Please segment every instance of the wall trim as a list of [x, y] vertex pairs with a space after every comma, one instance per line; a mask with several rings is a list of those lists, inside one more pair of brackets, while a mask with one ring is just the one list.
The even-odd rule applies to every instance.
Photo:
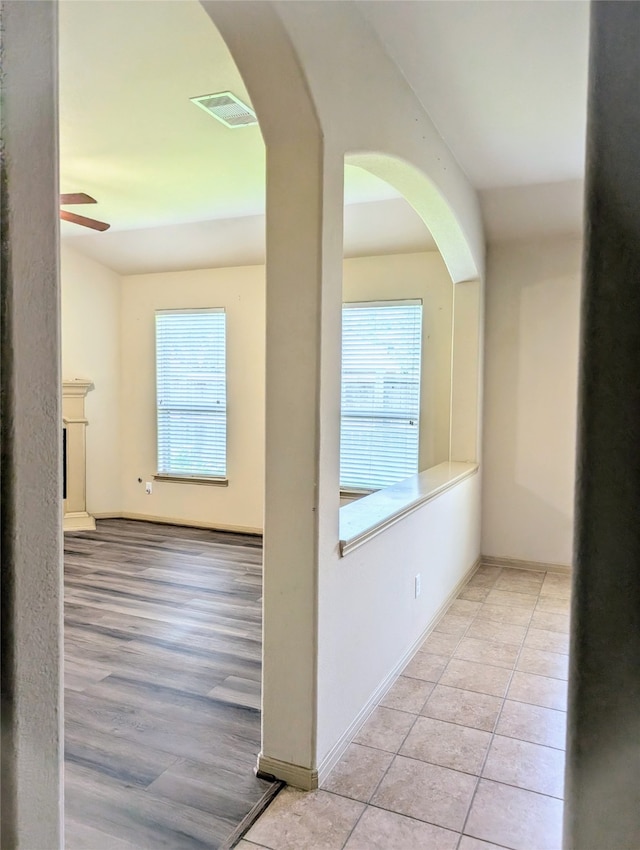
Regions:
[[236, 533], [262, 537], [263, 533], [262, 529], [251, 527], [239, 526], [220, 523], [209, 523], [181, 518], [163, 517], [138, 513], [121, 511], [119, 512], [94, 512], [93, 515], [96, 519], [126, 519], [158, 523], [185, 527], [200, 528], [215, 531]]
[[424, 630], [404, 654], [384, 680], [378, 686], [352, 723], [319, 765], [317, 773], [318, 783], [323, 783], [378, 704], [395, 682], [406, 665], [421, 647], [423, 643], [444, 615], [448, 608], [482, 563], [482, 559], [479, 556], [455, 586], [440, 606]]
[[305, 767], [282, 761], [278, 759], [266, 756], [261, 752], [258, 757], [257, 768], [257, 776], [272, 780], [276, 779], [281, 780], [294, 787], [307, 791], [315, 790], [319, 787], [318, 769]]
[[76, 531], [95, 530], [96, 526], [95, 521], [95, 515], [91, 515], [85, 511], [67, 512], [63, 518], [63, 531]]
[[473, 462], [446, 461], [407, 478], [389, 487], [383, 488], [341, 507], [339, 513], [339, 550], [341, 558], [414, 512], [422, 508], [425, 504], [460, 484], [467, 478], [477, 473], [480, 465]]
[[523, 560], [505, 557], [482, 555], [481, 560], [482, 564], [490, 566], [497, 566], [507, 568], [537, 571], [542, 571], [569, 575], [572, 571], [571, 565]]

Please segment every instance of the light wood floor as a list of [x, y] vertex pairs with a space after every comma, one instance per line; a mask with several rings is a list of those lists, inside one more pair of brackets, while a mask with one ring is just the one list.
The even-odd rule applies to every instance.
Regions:
[[260, 744], [261, 617], [261, 540], [253, 537], [121, 520], [99, 520], [97, 532], [65, 534], [65, 637], [66, 841], [68, 850], [209, 850], [218, 848], [269, 786], [252, 774]]

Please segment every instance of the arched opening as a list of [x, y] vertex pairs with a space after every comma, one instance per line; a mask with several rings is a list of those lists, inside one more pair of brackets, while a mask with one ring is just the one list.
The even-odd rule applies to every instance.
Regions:
[[[212, 16], [234, 57], [259, 118], [267, 146], [268, 190], [266, 486], [267, 560], [264, 594], [265, 625], [262, 769], [304, 787], [313, 787], [367, 713], [373, 693], [382, 687], [433, 612], [425, 607], [410, 609], [404, 597], [404, 573], [390, 578], [388, 566], [398, 541], [385, 533], [365, 551], [354, 552], [347, 570], [339, 557], [338, 505], [339, 365], [344, 151], [378, 148], [378, 140], [353, 145], [352, 126], [342, 117], [333, 124], [324, 111], [313, 56], [305, 55], [303, 40], [293, 46], [295, 30], [284, 26], [281, 18], [293, 12], [267, 3], [243, 5], [241, 16], [236, 3], [202, 4]], [[22, 664], [23, 682], [52, 686], [40, 670], [57, 669], [55, 593], [50, 604], [39, 594], [25, 594], [25, 608], [33, 595], [48, 618], [51, 649], [32, 680], [33, 666]], [[351, 105], [357, 104], [351, 122], [375, 137], [376, 124], [366, 100], [353, 90], [370, 84], [362, 70], [341, 62], [350, 75], [346, 80]], [[53, 447], [49, 457], [42, 457], [42, 475], [52, 506], [44, 519], [56, 522], [58, 458]], [[474, 545], [471, 534], [446, 553], [447, 565], [463, 573]], [[431, 536], [412, 541], [411, 552], [438, 542], [439, 518], [434, 511], [418, 531]], [[449, 516], [472, 517], [478, 493], [465, 485]], [[48, 524], [33, 537], [50, 557], [58, 539]], [[106, 735], [125, 728], [131, 713], [115, 721], [97, 713]], [[53, 362], [57, 349], [57, 329], [40, 320]], [[57, 797], [57, 783], [49, 777], [43, 794], [53, 811]], [[57, 590], [57, 552], [46, 561], [47, 577]], [[43, 406], [56, 411], [57, 386], [43, 391]], [[143, 721], [130, 724], [131, 735], [147, 735], [154, 731]], [[339, 16], [350, 13], [344, 4], [316, 4], [313, 15], [326, 5]], [[386, 68], [379, 44], [365, 40], [367, 49]], [[55, 166], [47, 162], [44, 181], [54, 191]], [[51, 306], [51, 317], [56, 315], [55, 301], [38, 290], [39, 305]], [[42, 28], [46, 44], [56, 22], [47, 17]], [[51, 753], [58, 747], [55, 729], [46, 727]], [[28, 518], [20, 503], [20, 532], [29, 533]], [[382, 601], [394, 613], [382, 631]], [[53, 134], [54, 117], [47, 112], [43, 132]], [[39, 448], [37, 429], [25, 429], [25, 435]], [[41, 224], [43, 232], [55, 212], [48, 207]], [[28, 206], [22, 203], [19, 224], [28, 220]], [[471, 385], [478, 380], [471, 367], [466, 375]], [[56, 446], [59, 423], [55, 424], [51, 446]], [[473, 219], [475, 209], [467, 203], [467, 220]], [[136, 364], [126, 360], [122, 369], [133, 371]], [[367, 646], [367, 637], [379, 640], [380, 646]], [[47, 822], [47, 831], [55, 829], [54, 815]], [[443, 580], [438, 592], [446, 593], [449, 585]], [[56, 249], [55, 237], [49, 244], [52, 257]], [[157, 809], [169, 818], [170, 806]], [[26, 757], [24, 777], [33, 763]], [[400, 122], [397, 138], [406, 136]], [[422, 114], [420, 132], [428, 125]], [[477, 440], [467, 456], [475, 456]], [[349, 639], [355, 628], [360, 640]], [[53, 699], [46, 704], [55, 713]]]
[[[449, 460], [453, 305], [454, 286], [428, 226], [402, 194], [384, 180], [354, 164], [354, 157], [345, 157], [342, 394], [341, 440], [341, 500], [342, 504]], [[354, 175], [369, 188], [369, 202], [352, 204]], [[386, 158], [379, 156], [374, 159], [382, 165]]]
[[[402, 471], [414, 474], [446, 461], [475, 460], [480, 456], [477, 440], [477, 386], [467, 380], [478, 368], [481, 289], [473, 256], [452, 211], [429, 179], [418, 168], [396, 157], [377, 153], [346, 154], [345, 175], [356, 173], [377, 192], [375, 203], [345, 207], [345, 259], [342, 301], [405, 302], [421, 324], [422, 340], [419, 359], [417, 349], [412, 356], [417, 406], [409, 404], [395, 439], [392, 435], [392, 418], [400, 413], [389, 400], [387, 437], [380, 437], [377, 448], [381, 461], [399, 445], [407, 445], [408, 458], [399, 464], [396, 475], [389, 471], [382, 476], [389, 483], [402, 478]], [[378, 260], [367, 263], [351, 264], [352, 258], [378, 255]], [[355, 381], [362, 394], [363, 415], [368, 387]], [[374, 392], [378, 404], [385, 405], [381, 388]], [[398, 393], [403, 388], [411, 394], [398, 372]], [[408, 361], [397, 363], [394, 371], [408, 369]], [[351, 440], [358, 444], [356, 427]], [[393, 382], [391, 371], [385, 380]], [[345, 185], [345, 200], [350, 195]]]
[[261, 545], [264, 467], [264, 246], [265, 152], [259, 125], [226, 126], [192, 102], [195, 97], [229, 91], [251, 108], [249, 95], [224, 41], [199, 3], [60, 4], [61, 192], [87, 192], [98, 204], [67, 208], [112, 224], [100, 234], [66, 221], [62, 227], [62, 375], [75, 391], [78, 377], [86, 379], [86, 521], [97, 519], [97, 531], [81, 530], [75, 510], [66, 517], [66, 830], [69, 849], [124, 844], [141, 848], [186, 843], [219, 846], [270, 785], [253, 775], [260, 746], [261, 616]]
[[[253, 4], [241, 18], [232, 4], [204, 3], [233, 53], [259, 115], [267, 149], [267, 299], [266, 462], [263, 709], [263, 733], [259, 769], [309, 789], [329, 770], [355, 725], [366, 715], [371, 695], [394, 667], [395, 660], [437, 612], [439, 594], [468, 571], [476, 558], [478, 476], [456, 491], [453, 522], [462, 525], [458, 543], [447, 552], [431, 582], [439, 590], [415, 609], [407, 608], [403, 578], [388, 576], [388, 535], [350, 555], [350, 569], [341, 569], [339, 517], [340, 345], [343, 265], [342, 215], [345, 154], [352, 150], [379, 150], [380, 138], [393, 153], [349, 156], [347, 162], [376, 173], [402, 193], [432, 229], [455, 285], [451, 309], [453, 327], [462, 344], [452, 343], [448, 460], [470, 461], [464, 475], [475, 472], [479, 446], [480, 268], [482, 253], [476, 206], [426, 119], [392, 135], [379, 126], [359, 88], [367, 77], [356, 72], [337, 93], [317, 48], [327, 21], [319, 21], [318, 40], [310, 40], [296, 9]], [[415, 546], [439, 546], [440, 523], [430, 508]], [[344, 37], [333, 44], [338, 64], [341, 49], [348, 51], [350, 21], [333, 22]], [[377, 648], [363, 657], [361, 641], [352, 641], [353, 632], [374, 637]], [[381, 598], [390, 599], [394, 617], [381, 632]], [[323, 10], [313, 7], [315, 17], [350, 15], [343, 7]], [[443, 189], [423, 175], [433, 167]], [[445, 186], [456, 200], [452, 205], [444, 201]], [[339, 705], [335, 705], [335, 687], [343, 694]], [[474, 231], [468, 240], [460, 221]], [[370, 136], [370, 144], [352, 142]], [[408, 164], [414, 158], [423, 168]]]
[[371, 152], [348, 153], [345, 160], [349, 165], [361, 168], [383, 180], [396, 189], [414, 209], [429, 230], [447, 266], [453, 283], [457, 283], [477, 279], [480, 275], [476, 260], [473, 255], [466, 235], [462, 229], [452, 208], [433, 183], [421, 170], [407, 161], [396, 156]]
[[[449, 425], [450, 431], [448, 461], [480, 461], [481, 401], [480, 386], [483, 289], [482, 269], [478, 266], [478, 259], [456, 213], [429, 177], [419, 168], [402, 158], [378, 153], [361, 152], [346, 155], [345, 162], [363, 169], [386, 181], [398, 191], [424, 223], [432, 237], [454, 285], [453, 291]], [[425, 468], [426, 459], [423, 454], [421, 468]]]

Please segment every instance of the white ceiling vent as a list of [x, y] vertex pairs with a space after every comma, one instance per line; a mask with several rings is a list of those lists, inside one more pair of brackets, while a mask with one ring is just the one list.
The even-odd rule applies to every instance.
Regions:
[[191, 98], [191, 101], [217, 119], [227, 127], [232, 128], [254, 125], [258, 124], [255, 112], [232, 93], [228, 91]]

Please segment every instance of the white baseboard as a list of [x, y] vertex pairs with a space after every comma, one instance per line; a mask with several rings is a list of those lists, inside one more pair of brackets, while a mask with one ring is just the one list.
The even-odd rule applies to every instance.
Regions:
[[315, 790], [319, 783], [317, 769], [307, 768], [286, 762], [273, 758], [264, 756], [261, 752], [258, 757], [257, 769], [259, 775], [263, 774], [267, 776], [272, 776], [285, 782], [289, 785], [306, 791]]
[[97, 519], [127, 519], [179, 526], [205, 529], [214, 531], [229, 532], [258, 536], [262, 536], [263, 532], [260, 528], [231, 525], [220, 523], [211, 523], [172, 517], [161, 517], [131, 512], [104, 512], [92, 514]]
[[479, 557], [467, 571], [440, 606], [437, 611], [421, 634], [403, 655], [391, 671], [376, 689], [350, 725], [323, 760], [317, 769], [306, 768], [265, 756], [261, 753], [258, 758], [258, 771], [284, 781], [288, 784], [306, 790], [314, 790], [327, 778], [350, 744], [378, 704], [397, 679], [401, 672], [445, 613], [451, 603], [481, 564]]
[[85, 511], [79, 512], [70, 512], [64, 515], [63, 520], [63, 531], [78, 531], [95, 530], [95, 515], [92, 515]]
[[406, 665], [420, 648], [424, 641], [433, 630], [448, 608], [460, 591], [476, 571], [482, 562], [479, 557], [467, 571], [443, 602], [434, 616], [418, 638], [414, 642], [404, 654], [384, 680], [379, 685], [345, 732], [320, 764], [317, 771], [319, 784], [323, 783], [378, 704], [394, 683]]
[[537, 571], [542, 571], [569, 575], [572, 571], [571, 565], [539, 562], [512, 558], [483, 555], [481, 558], [481, 563], [490, 566], [497, 566], [507, 568]]

